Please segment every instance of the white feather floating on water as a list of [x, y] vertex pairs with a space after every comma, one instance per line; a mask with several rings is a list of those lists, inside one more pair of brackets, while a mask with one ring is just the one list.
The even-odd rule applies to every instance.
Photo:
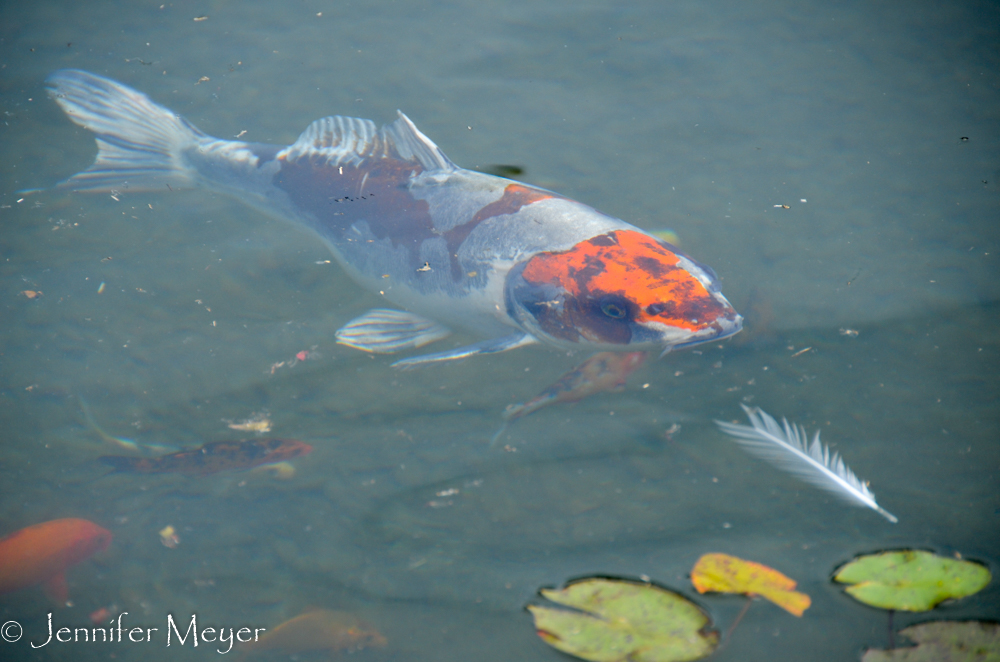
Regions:
[[753, 427], [716, 421], [722, 430], [733, 437], [748, 451], [807, 482], [833, 493], [855, 505], [868, 507], [876, 511], [893, 523], [898, 521], [896, 517], [879, 506], [866, 483], [861, 482], [839, 455], [820, 442], [820, 431], [816, 432], [810, 445], [804, 427], [791, 424], [783, 418], [781, 427], [775, 419], [759, 408], [753, 408], [740, 404], [748, 416]]

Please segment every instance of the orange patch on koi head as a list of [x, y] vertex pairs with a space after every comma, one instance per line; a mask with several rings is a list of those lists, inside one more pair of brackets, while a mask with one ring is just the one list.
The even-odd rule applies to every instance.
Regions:
[[615, 231], [577, 244], [567, 251], [559, 253], [543, 253], [531, 258], [522, 275], [529, 283], [547, 283], [560, 286], [575, 297], [585, 296], [595, 300], [607, 299], [600, 307], [602, 313], [612, 319], [628, 317], [638, 323], [656, 322], [695, 332], [731, 311], [716, 298], [702, 281], [681, 264], [683, 258], [648, 235], [632, 231]]
[[538, 253], [510, 270], [505, 287], [506, 311], [525, 331], [555, 344], [574, 346], [589, 344], [615, 349], [658, 346], [667, 350], [696, 344], [732, 335], [741, 329], [742, 319], [717, 289], [714, 274], [677, 251], [640, 231], [615, 230], [577, 243], [567, 250]]

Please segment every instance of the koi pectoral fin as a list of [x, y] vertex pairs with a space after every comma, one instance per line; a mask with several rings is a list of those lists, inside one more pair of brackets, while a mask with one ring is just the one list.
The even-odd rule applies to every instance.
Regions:
[[497, 353], [539, 342], [534, 337], [528, 334], [519, 333], [488, 340], [444, 352], [423, 355], [409, 358], [394, 362], [391, 366], [397, 368], [405, 370], [432, 363], [462, 359], [476, 355]]
[[402, 350], [416, 348], [444, 338], [451, 334], [449, 330], [433, 321], [412, 313], [387, 309], [373, 309], [351, 321], [336, 332], [335, 336], [338, 343], [368, 352], [388, 354]]

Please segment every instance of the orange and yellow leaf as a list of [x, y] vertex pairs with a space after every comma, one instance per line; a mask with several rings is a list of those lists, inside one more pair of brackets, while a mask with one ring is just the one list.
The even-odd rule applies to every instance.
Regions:
[[800, 616], [812, 603], [808, 595], [794, 591], [796, 584], [794, 580], [767, 566], [722, 553], [710, 553], [702, 556], [697, 562], [691, 572], [692, 583], [699, 593], [713, 592], [728, 593], [736, 593], [763, 597], [796, 616]]

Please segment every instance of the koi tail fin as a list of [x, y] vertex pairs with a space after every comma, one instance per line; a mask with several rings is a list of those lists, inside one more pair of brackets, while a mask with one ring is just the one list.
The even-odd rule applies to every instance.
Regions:
[[195, 183], [197, 172], [184, 156], [186, 152], [209, 138], [185, 120], [137, 91], [106, 78], [78, 70], [63, 70], [53, 73], [47, 80], [50, 95], [73, 122], [93, 132], [98, 146], [96, 161], [86, 170], [59, 184], [79, 191], [96, 192], [116, 190], [149, 190], [170, 188], [191, 188]]

